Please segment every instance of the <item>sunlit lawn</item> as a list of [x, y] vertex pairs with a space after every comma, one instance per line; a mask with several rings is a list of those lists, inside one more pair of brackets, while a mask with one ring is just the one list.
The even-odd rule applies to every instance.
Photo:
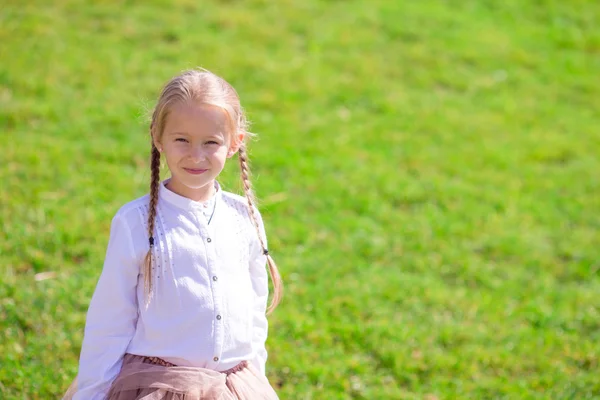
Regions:
[[[163, 83], [183, 69], [201, 65], [226, 77], [238, 89], [259, 138], [251, 147], [255, 181], [273, 252], [286, 282], [286, 299], [270, 320], [268, 376], [283, 399], [600, 399], [600, 199], [600, 83], [600, 3], [591, 1], [301, 1], [228, 1], [82, 2], [61, 0], [50, 2], [4, 2], [0, 12], [0, 399], [58, 399], [75, 375], [87, 307], [102, 266], [111, 217], [122, 204], [146, 193], [149, 181], [147, 116]], [[222, 177], [223, 186], [239, 193], [237, 165], [233, 161]]]

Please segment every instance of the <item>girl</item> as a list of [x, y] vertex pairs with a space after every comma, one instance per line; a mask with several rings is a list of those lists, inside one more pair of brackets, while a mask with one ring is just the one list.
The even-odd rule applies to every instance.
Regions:
[[[261, 216], [256, 208], [250, 181], [246, 145], [250, 132], [237, 93], [225, 80], [206, 70], [192, 70], [174, 78], [164, 87], [152, 116], [151, 133], [151, 173], [150, 194], [126, 204], [116, 214], [113, 220], [104, 266], [88, 311], [77, 379], [64, 398], [78, 400], [119, 399], [278, 399], [265, 376], [267, 326], [266, 311], [268, 292], [267, 262], [274, 287], [269, 313], [278, 305], [282, 294], [282, 282], [275, 263], [269, 255]], [[237, 151], [246, 198], [222, 190], [216, 180], [224, 165]], [[172, 176], [163, 182], [159, 180], [161, 154], [165, 159]]]

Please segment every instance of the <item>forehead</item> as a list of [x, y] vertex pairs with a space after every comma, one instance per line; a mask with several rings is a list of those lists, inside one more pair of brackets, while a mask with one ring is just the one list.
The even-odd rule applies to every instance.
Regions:
[[229, 122], [226, 112], [221, 108], [216, 106], [205, 104], [198, 104], [186, 102], [174, 104], [170, 107], [165, 121], [164, 134], [181, 133], [186, 133], [191, 135], [212, 134], [220, 134], [225, 135], [229, 128]]

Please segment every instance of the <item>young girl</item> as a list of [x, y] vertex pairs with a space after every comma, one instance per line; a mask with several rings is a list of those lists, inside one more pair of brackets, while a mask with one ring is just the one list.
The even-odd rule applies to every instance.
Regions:
[[[104, 266], [88, 311], [77, 379], [64, 397], [79, 400], [116, 399], [278, 399], [265, 376], [267, 324], [266, 316], [268, 291], [267, 262], [274, 287], [274, 293], [269, 313], [278, 305], [282, 292], [282, 282], [275, 263], [269, 255], [261, 216], [256, 208], [250, 181], [246, 144], [250, 133], [237, 93], [225, 80], [206, 70], [192, 70], [174, 78], [164, 87], [152, 116], [151, 133], [151, 173], [150, 194], [126, 204], [116, 214], [113, 220]], [[246, 198], [222, 190], [216, 180], [228, 158], [232, 157], [237, 151]], [[165, 159], [172, 176], [161, 183], [159, 178], [161, 154]]]

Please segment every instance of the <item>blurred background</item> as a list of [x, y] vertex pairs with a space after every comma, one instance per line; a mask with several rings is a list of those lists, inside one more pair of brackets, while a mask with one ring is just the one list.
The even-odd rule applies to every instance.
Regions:
[[[0, 399], [58, 399], [75, 375], [87, 308], [102, 266], [111, 219], [121, 205], [147, 193], [150, 178], [148, 118], [163, 83], [186, 68], [201, 66], [225, 77], [238, 91], [259, 138], [249, 145], [255, 184], [272, 251], [286, 283], [285, 300], [270, 319], [268, 376], [283, 399], [600, 399], [600, 211], [600, 85], [600, 3], [591, 0], [333, 1], [318, 0], [18, 1], [4, 0], [0, 7]], [[220, 182], [228, 190], [241, 193], [236, 161], [228, 164]]]

